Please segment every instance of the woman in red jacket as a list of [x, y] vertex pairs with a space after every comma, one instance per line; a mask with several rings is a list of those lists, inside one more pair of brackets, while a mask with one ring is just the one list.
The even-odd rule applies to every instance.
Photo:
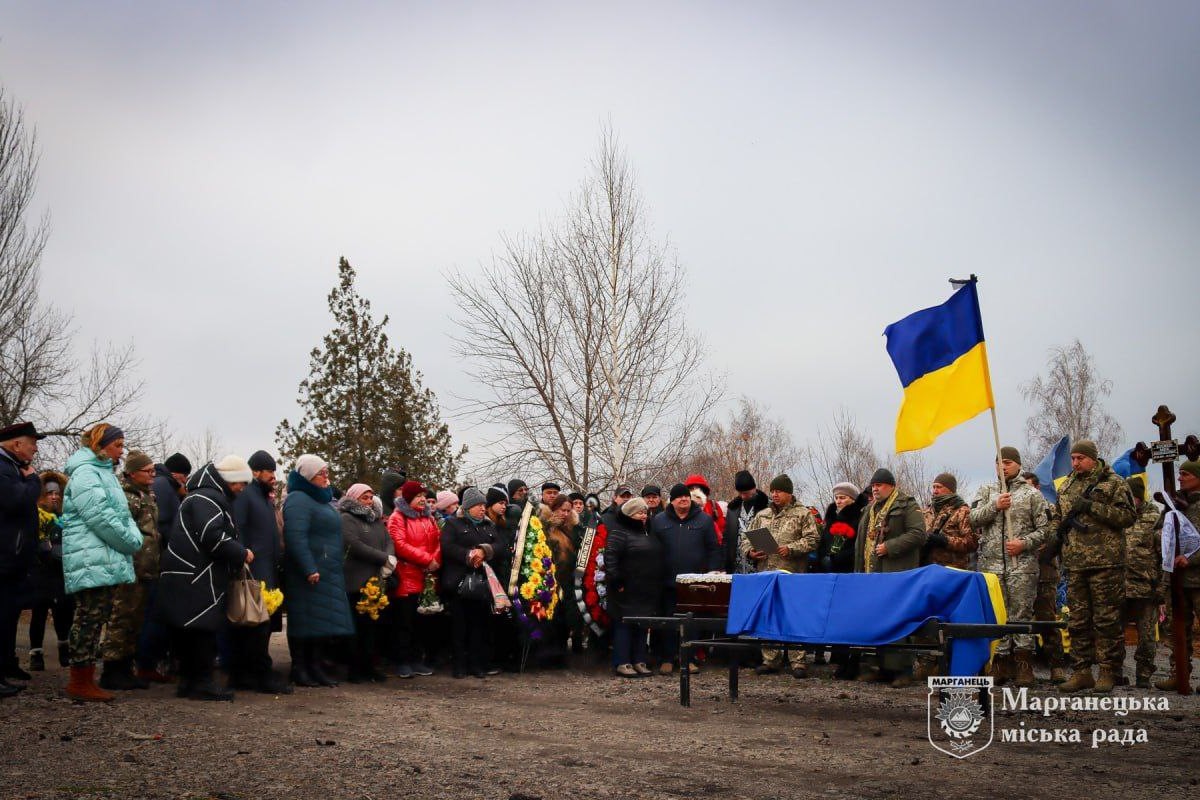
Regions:
[[418, 608], [427, 573], [436, 573], [441, 565], [440, 532], [428, 509], [424, 486], [418, 481], [409, 480], [400, 487], [399, 495], [395, 500], [395, 509], [388, 519], [387, 528], [392, 540], [398, 562], [396, 572], [399, 577], [399, 586], [392, 595], [393, 621], [393, 650], [397, 665], [394, 675], [401, 678], [411, 678], [415, 675], [430, 676], [434, 672], [423, 660], [417, 640]]

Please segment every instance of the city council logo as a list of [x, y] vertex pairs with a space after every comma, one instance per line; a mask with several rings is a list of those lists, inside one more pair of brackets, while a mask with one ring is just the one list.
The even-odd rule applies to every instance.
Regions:
[[994, 732], [994, 719], [992, 699], [993, 677], [962, 677], [934, 676], [928, 678], [927, 721], [928, 739], [935, 749], [959, 759], [965, 758], [983, 750], [991, 744]]

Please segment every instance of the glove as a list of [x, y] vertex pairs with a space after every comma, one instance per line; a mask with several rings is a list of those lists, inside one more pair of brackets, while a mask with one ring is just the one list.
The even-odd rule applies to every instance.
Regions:
[[929, 532], [926, 540], [936, 547], [945, 548], [949, 547], [949, 541], [947, 536], [940, 531]]
[[1093, 505], [1092, 501], [1083, 497], [1072, 505], [1072, 511], [1077, 511], [1081, 514], [1086, 514], [1091, 512]]

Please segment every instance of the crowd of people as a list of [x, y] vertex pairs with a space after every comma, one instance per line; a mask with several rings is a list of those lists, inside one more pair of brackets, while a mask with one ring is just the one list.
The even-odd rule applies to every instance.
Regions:
[[[1038, 651], [1059, 691], [1108, 691], [1125, 681], [1125, 621], [1137, 624], [1134, 684], [1150, 688], [1164, 585], [1159, 546], [1163, 515], [1140, 476], [1120, 479], [1088, 440], [1072, 444], [1072, 472], [1049, 504], [1013, 446], [999, 452], [996, 482], [982, 486], [970, 504], [957, 494], [957, 478], [945, 472], [933, 479], [926, 508], [884, 467], [864, 487], [838, 482], [825, 509], [800, 502], [788, 474], [774, 476], [764, 492], [747, 470], [734, 475], [735, 497], [718, 501], [703, 475], [690, 475], [670, 488], [617, 486], [609, 502], [544, 481], [537, 498], [523, 480], [436, 490], [398, 468], [383, 469], [379, 485], [337, 485], [326, 461], [315, 453], [297, 457], [281, 482], [276, 460], [265, 450], [194, 466], [178, 452], [159, 463], [141, 451], [126, 452], [124, 432], [108, 422], [91, 426], [62, 469], [34, 470], [40, 433], [27, 421], [0, 428], [0, 698], [18, 694], [31, 677], [16, 655], [21, 610], [30, 609], [27, 670], [45, 670], [47, 621], [53, 620], [58, 663], [70, 671], [65, 694], [80, 701], [110, 701], [116, 693], [174, 680], [178, 697], [230, 701], [238, 689], [285, 695], [303, 687], [421, 678], [447, 668], [455, 678], [484, 678], [504, 670], [564, 668], [584, 650], [609, 663], [616, 677], [634, 679], [702, 666], [678, 661], [678, 639], [669, 631], [651, 631], [637, 620], [675, 612], [677, 575], [765, 571], [896, 573], [932, 563], [998, 575], [1009, 619], [1057, 620], [1059, 582], [1066, 582], [1070, 640], [1069, 657], [1060, 636], [1015, 635], [1000, 641], [987, 671], [999, 681], [1032, 687]], [[886, 682], [899, 689], [932, 673], [934, 663], [893, 650], [865, 660], [849, 647], [828, 648], [836, 679]], [[827, 647], [763, 648], [755, 672], [807, 678], [809, 662], [824, 663]], [[1167, 500], [1200, 524], [1200, 462], [1187, 461]], [[1189, 624], [1200, 606], [1200, 553], [1178, 558]], [[263, 614], [235, 616], [230, 596], [236, 583], [266, 605]], [[276, 672], [270, 652], [271, 636], [285, 630], [291, 671]], [[757, 551], [745, 533], [768, 529], [778, 549]], [[1162, 691], [1176, 688], [1174, 669], [1155, 684]]]

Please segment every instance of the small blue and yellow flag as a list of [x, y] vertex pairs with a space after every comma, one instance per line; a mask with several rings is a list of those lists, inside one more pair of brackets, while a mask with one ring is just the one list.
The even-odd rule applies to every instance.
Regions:
[[1069, 437], [1063, 436], [1050, 450], [1038, 465], [1032, 470], [1039, 480], [1041, 492], [1048, 502], [1053, 503], [1057, 502], [1057, 490], [1072, 472], [1070, 453]]
[[904, 396], [896, 427], [896, 452], [926, 448], [947, 430], [994, 406], [986, 349], [975, 279], [960, 287], [944, 304], [918, 311], [886, 327], [887, 349], [901, 380]]

